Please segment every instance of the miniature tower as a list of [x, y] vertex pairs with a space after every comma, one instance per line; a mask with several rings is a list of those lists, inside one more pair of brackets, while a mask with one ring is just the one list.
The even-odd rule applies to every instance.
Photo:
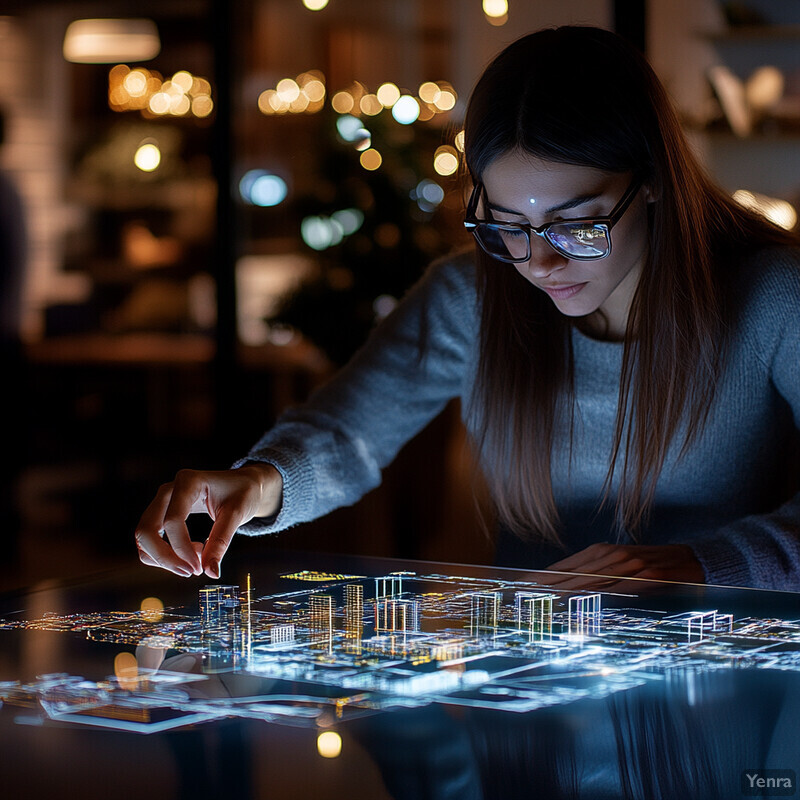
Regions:
[[[200, 589], [199, 596], [202, 630], [202, 637], [207, 655], [209, 668], [222, 671], [236, 667], [241, 661], [244, 654], [243, 647], [242, 604], [238, 585], [209, 585]], [[249, 604], [246, 612], [249, 617]]]
[[333, 625], [333, 599], [331, 595], [314, 594], [309, 598], [309, 634], [312, 647], [332, 650]]
[[400, 599], [402, 592], [402, 576], [396, 575], [390, 575], [375, 579], [375, 626], [376, 632], [394, 630], [390, 616], [392, 612], [391, 601]]
[[515, 595], [515, 604], [517, 627], [520, 632], [527, 631], [529, 641], [541, 641], [552, 638], [552, 602], [558, 595], [538, 592], [519, 591]]
[[601, 613], [601, 596], [598, 592], [593, 594], [569, 597], [569, 633], [582, 636], [599, 632]]
[[477, 592], [472, 595], [470, 626], [470, 631], [473, 636], [495, 635], [500, 615], [501, 592]]

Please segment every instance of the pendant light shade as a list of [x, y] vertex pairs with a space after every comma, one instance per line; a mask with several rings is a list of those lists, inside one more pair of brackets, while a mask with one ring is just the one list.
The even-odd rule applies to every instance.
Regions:
[[157, 27], [153, 21], [145, 19], [83, 19], [72, 22], [68, 27], [64, 38], [63, 51], [64, 57], [69, 61], [79, 63], [109, 63], [146, 61], [155, 57], [160, 51], [160, 41]]

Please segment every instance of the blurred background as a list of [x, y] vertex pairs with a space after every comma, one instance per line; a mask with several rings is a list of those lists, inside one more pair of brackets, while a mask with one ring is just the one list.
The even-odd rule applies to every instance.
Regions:
[[[465, 244], [461, 122], [471, 87], [492, 56], [518, 35], [553, 24], [588, 23], [616, 30], [643, 50], [669, 90], [701, 158], [725, 189], [788, 228], [796, 226], [800, 184], [800, 4], [778, 0], [338, 0], [157, 0], [84, 2], [4, 0], [0, 3], [0, 258], [2, 273], [4, 422], [2, 530], [5, 558], [1, 587], [136, 561], [132, 530], [158, 486], [181, 467], [225, 468], [249, 447], [287, 405], [299, 402], [353, 352], [434, 258]], [[452, 405], [401, 452], [381, 487], [355, 506], [267, 541], [237, 539], [238, 548], [271, 546], [467, 562], [491, 560], [491, 544], [481, 532], [458, 408]], [[565, 101], [602, 103], [603, 87], [588, 76], [585, 87], [565, 87]]]

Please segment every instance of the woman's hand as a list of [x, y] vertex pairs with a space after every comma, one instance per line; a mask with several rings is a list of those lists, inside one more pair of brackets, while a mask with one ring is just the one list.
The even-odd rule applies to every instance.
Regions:
[[705, 583], [703, 568], [688, 545], [647, 546], [643, 545], [617, 545], [597, 542], [581, 551], [551, 565], [546, 569], [567, 573], [584, 573], [580, 575], [554, 575], [548, 580], [548, 585], [564, 589], [582, 589], [616, 582], [599, 580], [588, 576], [595, 575], [610, 576], [614, 578], [635, 578], [662, 581], [674, 581], [690, 583]]
[[[278, 513], [281, 504], [283, 483], [281, 475], [273, 466], [266, 464], [252, 464], [234, 470], [216, 471], [181, 470], [171, 483], [163, 485], [140, 519], [135, 536], [140, 559], [145, 564], [163, 568], [185, 577], [204, 573], [212, 578], [219, 578], [221, 561], [238, 527], [256, 517], [268, 517]], [[215, 521], [205, 545], [190, 539], [186, 521], [190, 513], [206, 513]]]

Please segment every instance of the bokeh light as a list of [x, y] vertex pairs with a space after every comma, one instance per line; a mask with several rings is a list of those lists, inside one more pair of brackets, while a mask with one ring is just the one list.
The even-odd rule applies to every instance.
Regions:
[[334, 110], [335, 111], [340, 114], [348, 114], [355, 108], [355, 98], [349, 92], [343, 91], [338, 92], [332, 97], [331, 104]]
[[151, 142], [141, 143], [134, 155], [134, 163], [137, 168], [144, 172], [153, 172], [158, 168], [161, 162], [161, 152], [156, 143]]
[[344, 232], [340, 223], [327, 217], [321, 216], [310, 216], [303, 219], [301, 223], [301, 236], [304, 242], [314, 250], [321, 251], [340, 243], [344, 237]]
[[284, 78], [277, 83], [276, 90], [279, 98], [285, 103], [290, 104], [300, 96], [300, 88], [295, 80], [288, 78]]
[[335, 212], [329, 217], [322, 215], [307, 216], [301, 223], [301, 236], [305, 244], [315, 250], [321, 251], [341, 243], [345, 237], [354, 233], [362, 226], [364, 219], [363, 211], [353, 208], [347, 208]]
[[129, 95], [134, 98], [143, 96], [147, 92], [148, 86], [148, 77], [143, 70], [136, 69], [129, 72], [122, 81], [122, 86]]
[[395, 83], [388, 82], [381, 85], [376, 92], [376, 96], [385, 108], [391, 108], [399, 99], [401, 95], [400, 90]]
[[191, 92], [194, 81], [192, 74], [187, 71], [183, 70], [174, 74], [171, 80], [172, 84], [180, 88], [183, 93], [187, 93]]
[[114, 674], [119, 682], [121, 688], [131, 690], [136, 688], [138, 684], [138, 664], [135, 654], [124, 651], [117, 654], [114, 660]]
[[317, 748], [320, 755], [325, 758], [336, 758], [341, 754], [342, 744], [341, 736], [334, 731], [325, 731], [320, 733], [317, 739]]
[[352, 208], [348, 208], [333, 213], [330, 217], [340, 225], [345, 235], [350, 235], [358, 230], [362, 226], [364, 219], [364, 213], [358, 209]]
[[424, 83], [419, 87], [418, 94], [421, 100], [433, 104], [437, 101], [441, 93], [439, 86], [435, 83], [429, 81]]
[[202, 95], [193, 98], [191, 102], [191, 110], [193, 115], [199, 118], [204, 118], [209, 116], [213, 110], [214, 105], [210, 96], [206, 95]]
[[211, 99], [211, 88], [208, 80], [192, 75], [188, 70], [179, 70], [170, 79], [164, 80], [159, 72], [141, 67], [133, 69], [123, 64], [117, 64], [109, 72], [108, 102], [111, 109], [117, 112], [139, 111], [146, 117], [171, 115], [172, 116], [184, 116], [207, 117], [213, 109], [214, 105]]
[[361, 166], [368, 171], [374, 171], [380, 168], [382, 161], [382, 156], [377, 150], [370, 148], [361, 153], [360, 160]]
[[458, 170], [459, 164], [459, 160], [457, 152], [454, 148], [448, 145], [443, 145], [436, 149], [434, 156], [434, 168], [438, 175], [447, 176], [454, 174]]
[[376, 94], [366, 94], [361, 99], [359, 105], [361, 112], [369, 116], [374, 116], [380, 113], [384, 107]]
[[315, 11], [319, 11], [324, 9], [328, 4], [329, 0], [302, 0], [303, 4], [308, 10]]
[[776, 66], [766, 65], [758, 68], [750, 75], [745, 84], [745, 98], [751, 109], [759, 113], [763, 113], [778, 103], [784, 94], [785, 80], [783, 73]]
[[311, 79], [302, 85], [302, 90], [311, 103], [316, 103], [323, 101], [325, 96], [325, 85], [323, 81], [319, 79]]
[[492, 18], [500, 18], [508, 14], [508, 4], [507, 0], [483, 0], [482, 5], [483, 11], [486, 16]]
[[140, 609], [145, 620], [149, 622], [158, 622], [163, 618], [164, 604], [159, 598], [150, 596], [143, 599], [140, 605]]
[[267, 171], [258, 169], [248, 171], [239, 182], [240, 195], [246, 203], [261, 207], [272, 207], [282, 203], [288, 193], [288, 188], [286, 183], [282, 178]]
[[437, 111], [444, 112], [451, 110], [455, 107], [457, 100], [457, 94], [451, 85], [442, 82], [438, 85], [439, 91], [436, 97], [432, 102]]
[[432, 213], [444, 199], [445, 193], [441, 186], [433, 180], [427, 179], [422, 179], [411, 193], [411, 197], [415, 200], [418, 206], [423, 211]]
[[420, 112], [420, 106], [417, 100], [411, 95], [402, 95], [392, 107], [392, 115], [397, 122], [406, 125], [411, 124], [419, 118]]
[[295, 79], [289, 78], [282, 78], [276, 85], [261, 92], [258, 98], [258, 108], [264, 115], [316, 113], [323, 108], [326, 91], [324, 74], [317, 70], [309, 70], [298, 75]]
[[359, 118], [351, 115], [342, 115], [337, 119], [336, 124], [338, 134], [344, 141], [351, 142], [356, 142], [361, 140], [370, 136], [369, 132], [364, 126]]

